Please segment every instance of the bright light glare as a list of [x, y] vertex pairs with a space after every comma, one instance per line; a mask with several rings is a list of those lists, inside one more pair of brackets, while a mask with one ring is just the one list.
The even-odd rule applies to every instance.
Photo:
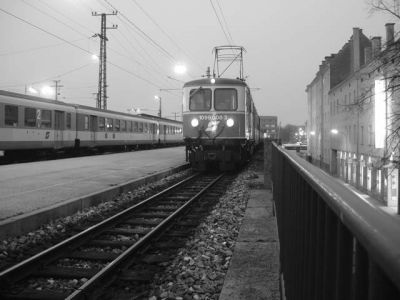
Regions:
[[215, 82], [215, 78], [211, 78], [210, 82], [211, 80], [211, 84], [214, 84]]
[[226, 121], [226, 123], [228, 127], [232, 127], [234, 124], [234, 120], [230, 118]]
[[45, 85], [47, 86], [43, 86], [41, 89], [41, 95], [46, 96], [50, 96], [54, 95], [54, 89], [49, 86]]
[[36, 94], [39, 92], [31, 86], [30, 85], [28, 89], [29, 93]]
[[331, 132], [333, 134], [338, 134], [339, 131], [336, 129], [332, 129]]
[[315, 131], [311, 131], [310, 134], [311, 135], [315, 135]]
[[99, 59], [99, 58], [96, 54], [92, 54], [91, 58], [93, 59], [91, 60], [98, 61]]
[[383, 148], [385, 139], [385, 121], [386, 123], [385, 116], [385, 80], [375, 80], [375, 148]]
[[195, 118], [191, 120], [191, 123], [192, 127], [196, 127], [200, 124], [199, 123], [198, 119]]
[[156, 100], [162, 100], [160, 99], [162, 98], [157, 95], [155, 95], [154, 98]]
[[179, 64], [174, 67], [174, 72], [177, 74], [185, 74], [187, 70], [186, 66], [182, 64]]

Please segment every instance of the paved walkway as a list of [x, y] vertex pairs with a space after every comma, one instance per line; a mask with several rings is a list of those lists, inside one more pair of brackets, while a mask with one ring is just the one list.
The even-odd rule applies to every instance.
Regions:
[[[276, 219], [273, 213], [273, 207], [272, 194], [270, 190], [262, 189], [252, 189], [243, 221], [236, 244], [233, 256], [224, 284], [219, 300], [262, 300], [266, 299], [271, 300], [280, 300], [279, 261], [279, 245]], [[262, 186], [264, 180], [263, 175], [259, 174], [256, 186]]]
[[186, 164], [185, 159], [184, 147], [175, 147], [142, 151], [74, 158], [0, 166], [0, 238], [10, 235], [26, 232], [54, 218], [71, 214], [78, 210], [89, 206], [103, 200], [99, 195], [100, 191], [104, 199], [113, 197], [121, 192], [126, 185], [133, 187], [143, 181], [142, 178], [166, 176], [175, 168]]

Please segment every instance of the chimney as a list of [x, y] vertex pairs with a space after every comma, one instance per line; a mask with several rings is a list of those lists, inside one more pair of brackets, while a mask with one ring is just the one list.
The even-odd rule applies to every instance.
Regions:
[[378, 56], [381, 50], [381, 37], [374, 37], [371, 39], [372, 47], [372, 57], [374, 58]]
[[386, 42], [387, 46], [390, 46], [394, 41], [394, 23], [387, 23], [385, 24], [386, 30]]
[[353, 28], [352, 44], [353, 62], [353, 72], [355, 72], [359, 70], [360, 68], [360, 41], [361, 29], [357, 28]]
[[370, 61], [371, 63], [372, 57], [372, 51], [371, 47], [365, 47], [364, 50], [364, 63], [365, 65], [369, 63]]

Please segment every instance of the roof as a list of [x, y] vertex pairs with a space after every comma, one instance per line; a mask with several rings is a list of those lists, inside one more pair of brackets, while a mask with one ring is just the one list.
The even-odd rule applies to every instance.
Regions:
[[213, 85], [210, 80], [210, 78], [201, 78], [203, 79], [199, 79], [191, 81], [185, 83], [183, 87], [197, 86], [216, 85], [232, 85], [247, 86], [246, 82], [242, 80], [238, 79], [224, 78], [215, 78], [215, 82]]

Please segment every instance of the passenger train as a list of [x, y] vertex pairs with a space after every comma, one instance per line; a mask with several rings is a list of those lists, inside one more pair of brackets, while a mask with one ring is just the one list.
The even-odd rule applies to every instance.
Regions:
[[86, 106], [68, 103], [0, 90], [0, 150], [7, 154], [17, 151], [54, 150], [62, 149], [66, 150], [88, 148], [117, 147], [133, 148], [145, 145], [154, 146], [183, 143], [182, 128], [182, 122], [146, 115], [135, 115], [107, 110], [102, 110]]
[[209, 77], [185, 83], [183, 89], [183, 134], [186, 147], [186, 156], [195, 170], [207, 170], [213, 168], [217, 168], [221, 170], [233, 170], [243, 164], [253, 153], [260, 140], [260, 120], [248, 86], [245, 81], [241, 79], [219, 78]]

